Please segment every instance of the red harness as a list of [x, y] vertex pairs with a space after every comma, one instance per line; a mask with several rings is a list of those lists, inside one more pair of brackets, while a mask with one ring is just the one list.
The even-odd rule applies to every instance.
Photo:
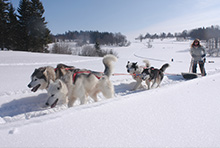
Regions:
[[[82, 73], [89, 74], [93, 72], [90, 71], [77, 71], [79, 72], [75, 72], [73, 75], [73, 84], [75, 81], [76, 75]], [[100, 77], [94, 74], [97, 78], [98, 79], [99, 79], [103, 76]]]

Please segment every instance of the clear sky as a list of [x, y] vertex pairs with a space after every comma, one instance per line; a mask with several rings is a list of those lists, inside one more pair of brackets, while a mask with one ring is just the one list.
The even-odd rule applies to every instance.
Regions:
[[[49, 28], [53, 34], [62, 33], [66, 31], [78, 31], [82, 30], [84, 31], [88, 30], [114, 32], [112, 33], [120, 32], [123, 34], [137, 36], [141, 34], [145, 35], [147, 32], [152, 33], [170, 32], [172, 33], [202, 27], [207, 27], [213, 25], [220, 25], [220, 0], [41, 0], [45, 10], [45, 17]], [[19, 0], [10, 0], [13, 4], [16, 9], [19, 4]]]

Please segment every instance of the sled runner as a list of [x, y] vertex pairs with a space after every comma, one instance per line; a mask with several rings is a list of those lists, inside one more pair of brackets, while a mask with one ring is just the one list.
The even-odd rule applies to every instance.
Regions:
[[201, 75], [196, 73], [192, 73], [192, 68], [193, 60], [195, 59], [192, 58], [190, 63], [189, 72], [183, 72], [180, 74], [184, 77], [183, 78], [188, 80], [200, 77]]
[[183, 78], [188, 80], [191, 79], [198, 78], [199, 76], [199, 75], [195, 73], [191, 73], [187, 72], [189, 73], [185, 72], [180, 73], [182, 74]]

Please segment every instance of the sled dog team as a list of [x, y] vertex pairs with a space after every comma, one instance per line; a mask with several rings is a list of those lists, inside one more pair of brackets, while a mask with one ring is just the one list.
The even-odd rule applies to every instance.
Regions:
[[[104, 72], [98, 72], [86, 69], [80, 69], [73, 66], [69, 66], [62, 64], [58, 64], [56, 68], [50, 67], [52, 66], [41, 67], [37, 69], [32, 73], [31, 77], [31, 81], [28, 85], [29, 88], [32, 88], [31, 91], [35, 92], [39, 89], [46, 89], [48, 94], [48, 98], [44, 105], [54, 108], [57, 104], [66, 104], [70, 107], [72, 107], [77, 99], [79, 99], [81, 104], [85, 104], [89, 95], [96, 103], [98, 101], [97, 94], [102, 93], [105, 98], [112, 98], [114, 95], [114, 87], [109, 77], [113, 74], [114, 66], [113, 62], [117, 62], [117, 58], [113, 55], [109, 55], [104, 56], [102, 61], [105, 67]], [[144, 81], [148, 87], [148, 89], [152, 88], [156, 83], [158, 88], [164, 76], [164, 72], [169, 65], [170, 64], [165, 64], [159, 69], [153, 68], [155, 67], [150, 67], [150, 63], [146, 60], [144, 60], [145, 66], [139, 66], [135, 63], [128, 62], [126, 66], [127, 72], [131, 75], [133, 79], [137, 81], [136, 84], [132, 90], [135, 90], [142, 86], [142, 81]]]

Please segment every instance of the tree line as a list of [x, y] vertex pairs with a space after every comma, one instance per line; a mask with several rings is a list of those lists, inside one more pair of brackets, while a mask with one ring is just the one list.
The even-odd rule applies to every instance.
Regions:
[[19, 5], [17, 9], [17, 13], [10, 0], [0, 0], [0, 50], [8, 49], [13, 50], [25, 51], [38, 52], [47, 52], [47, 45], [53, 41], [62, 40], [72, 40], [76, 41], [80, 44], [83, 45], [87, 43], [95, 44], [97, 43], [101, 45], [108, 45], [125, 46], [129, 44], [125, 36], [120, 33], [115, 33], [92, 31], [70, 31], [63, 33], [65, 34], [52, 35], [47, 27], [47, 23], [44, 16], [43, 16], [45, 11], [42, 2], [39, 0], [20, 0]]
[[196, 39], [197, 38], [201, 40], [205, 40], [208, 41], [208, 40], [213, 38], [217, 40], [219, 37], [220, 39], [220, 27], [218, 25], [214, 26], [213, 25], [210, 27], [206, 27], [198, 28], [190, 30], [189, 31], [185, 30], [180, 33], [173, 33], [175, 34], [169, 33], [167, 34], [163, 32], [164, 33], [158, 34], [152, 34], [146, 33], [146, 36], [140, 35], [136, 39], [140, 40], [148, 38], [152, 39], [165, 38], [179, 37], [187, 39], [186, 38]]
[[18, 14], [16, 13], [14, 8], [12, 4], [9, 0], [0, 0], [0, 49], [2, 50], [6, 49], [15, 50], [25, 51], [40, 52], [46, 52], [46, 47], [48, 43], [52, 40], [50, 33], [50, 30], [47, 28], [45, 18], [43, 15], [45, 10], [40, 0], [20, 0], [19, 6], [17, 10]]
[[126, 36], [125, 36], [120, 33], [111, 33], [107, 32], [91, 31], [68, 31], [63, 34], [59, 34], [54, 36], [54, 40], [57, 41], [61, 41], [70, 40], [75, 41], [81, 44], [81, 45], [88, 44], [95, 44], [97, 43], [101, 45], [112, 45], [121, 46], [125, 46], [130, 43], [126, 40]]
[[214, 38], [216, 41], [219, 37], [220, 39], [220, 28], [217, 24], [217, 26], [213, 26], [204, 28], [205, 27], [201, 28], [195, 29], [185, 34], [192, 38], [198, 38], [202, 40], [208, 40]]

